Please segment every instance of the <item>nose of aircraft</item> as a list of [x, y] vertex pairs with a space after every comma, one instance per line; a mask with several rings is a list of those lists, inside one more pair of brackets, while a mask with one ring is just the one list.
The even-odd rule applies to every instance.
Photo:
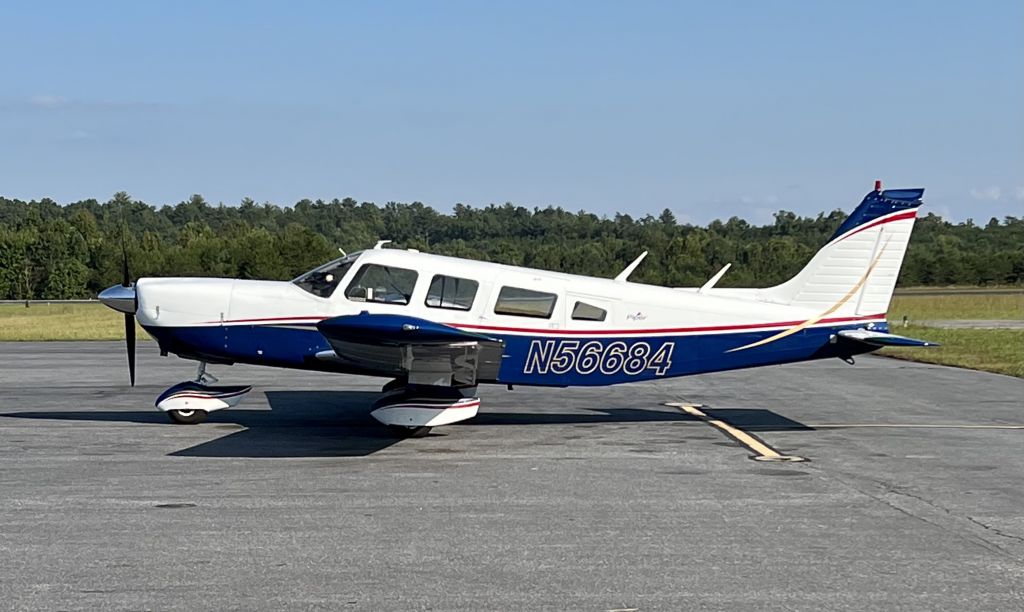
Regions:
[[134, 314], [137, 308], [137, 304], [135, 287], [131, 286], [114, 285], [102, 291], [98, 296], [99, 300], [104, 304], [109, 307], [120, 312], [128, 314]]

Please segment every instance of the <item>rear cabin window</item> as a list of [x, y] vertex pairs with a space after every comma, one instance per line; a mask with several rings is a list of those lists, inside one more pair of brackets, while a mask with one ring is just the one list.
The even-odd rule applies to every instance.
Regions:
[[540, 318], [550, 318], [557, 298], [555, 294], [541, 292], [520, 288], [506, 286], [501, 289], [494, 308], [495, 314]]
[[572, 320], [597, 321], [605, 321], [607, 313], [606, 310], [586, 303], [581, 301], [577, 301], [572, 312]]
[[435, 275], [430, 284], [425, 302], [427, 307], [469, 311], [472, 307], [479, 283], [473, 280], [441, 275]]
[[368, 264], [360, 268], [346, 290], [345, 297], [352, 301], [404, 305], [408, 305], [418, 277], [417, 272], [408, 269], [372, 264]]

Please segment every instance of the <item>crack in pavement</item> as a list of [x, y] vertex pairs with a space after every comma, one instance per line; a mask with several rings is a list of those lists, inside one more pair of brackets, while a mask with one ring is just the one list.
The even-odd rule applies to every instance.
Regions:
[[998, 528], [989, 525], [973, 517], [964, 515], [965, 518], [973, 523], [978, 525], [985, 529], [1005, 538], [1015, 540], [1024, 543], [1024, 537], [1008, 534]]
[[[835, 478], [838, 482], [903, 514], [961, 537], [991, 552], [997, 553], [1018, 563], [1024, 564], [1024, 551], [1008, 550], [1002, 541], [994, 541], [988, 534], [993, 534], [1017, 542], [1024, 543], [1024, 538], [1003, 532], [969, 516], [957, 514], [940, 504], [903, 489], [892, 483], [863, 476], [840, 472], [823, 471], [823, 474]], [[822, 470], [819, 464], [815, 469]]]

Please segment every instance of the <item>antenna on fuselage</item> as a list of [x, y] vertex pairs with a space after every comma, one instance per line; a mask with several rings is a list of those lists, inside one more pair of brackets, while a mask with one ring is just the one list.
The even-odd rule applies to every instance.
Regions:
[[345, 250], [339, 247], [338, 250], [342, 255], [343, 257], [347, 257], [347, 254]]
[[727, 263], [724, 267], [703, 285], [698, 289], [697, 293], [702, 294], [714, 287], [717, 282], [721, 279], [731, 266], [731, 263]]
[[387, 244], [392, 242], [392, 240], [381, 240], [377, 241], [373, 248], [373, 250], [379, 250], [383, 248], [383, 246]]
[[644, 251], [631, 263], [616, 276], [613, 280], [620, 282], [626, 282], [631, 273], [634, 271], [647, 255], [649, 251]]

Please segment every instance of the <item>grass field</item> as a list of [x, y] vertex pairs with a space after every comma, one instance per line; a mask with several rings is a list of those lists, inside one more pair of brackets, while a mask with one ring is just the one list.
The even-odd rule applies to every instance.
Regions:
[[[0, 304], [0, 341], [106, 340], [124, 339], [123, 315], [112, 310], [101, 304], [97, 304], [68, 304], [32, 305], [28, 308], [20, 304]], [[137, 324], [137, 338], [149, 340], [149, 336]]]
[[[968, 319], [993, 320], [1024, 320], [1024, 293], [994, 295], [981, 292], [974, 295], [955, 294], [949, 295], [895, 295], [889, 310], [889, 320], [894, 333], [937, 342], [943, 346], [927, 348], [886, 348], [880, 354], [902, 359], [977, 369], [1020, 377], [1024, 377], [1024, 330], [946, 329], [916, 325], [915, 321], [959, 320]], [[902, 322], [904, 316], [908, 317], [910, 325], [904, 329]]]
[[1005, 330], [973, 329], [944, 329], [912, 325], [907, 327], [892, 328], [895, 333], [938, 343], [942, 346], [923, 348], [885, 348], [880, 354], [901, 359], [961, 367], [998, 373], [1024, 378], [1024, 330], [1009, 329]]
[[[942, 329], [917, 325], [915, 321], [927, 321], [957, 319], [1024, 319], [1024, 294], [994, 295], [980, 293], [976, 295], [899, 295], [894, 298], [889, 313], [894, 333], [940, 342], [941, 347], [914, 349], [883, 349], [882, 354], [898, 358], [971, 368], [1024, 377], [1024, 330]], [[0, 341], [79, 340], [114, 340], [123, 338], [123, 319], [121, 315], [99, 304], [62, 304], [25, 306], [0, 304]], [[901, 324], [903, 316], [908, 316], [911, 325], [905, 328]], [[138, 328], [138, 339], [149, 339], [148, 335]]]
[[1013, 319], [1020, 320], [1024, 319], [1024, 293], [1012, 295], [979, 293], [975, 295], [958, 294], [944, 295], [895, 295], [889, 309], [889, 320], [894, 323], [901, 322], [904, 315], [908, 317], [912, 325], [915, 321], [930, 320], [967, 319], [1004, 320]]

